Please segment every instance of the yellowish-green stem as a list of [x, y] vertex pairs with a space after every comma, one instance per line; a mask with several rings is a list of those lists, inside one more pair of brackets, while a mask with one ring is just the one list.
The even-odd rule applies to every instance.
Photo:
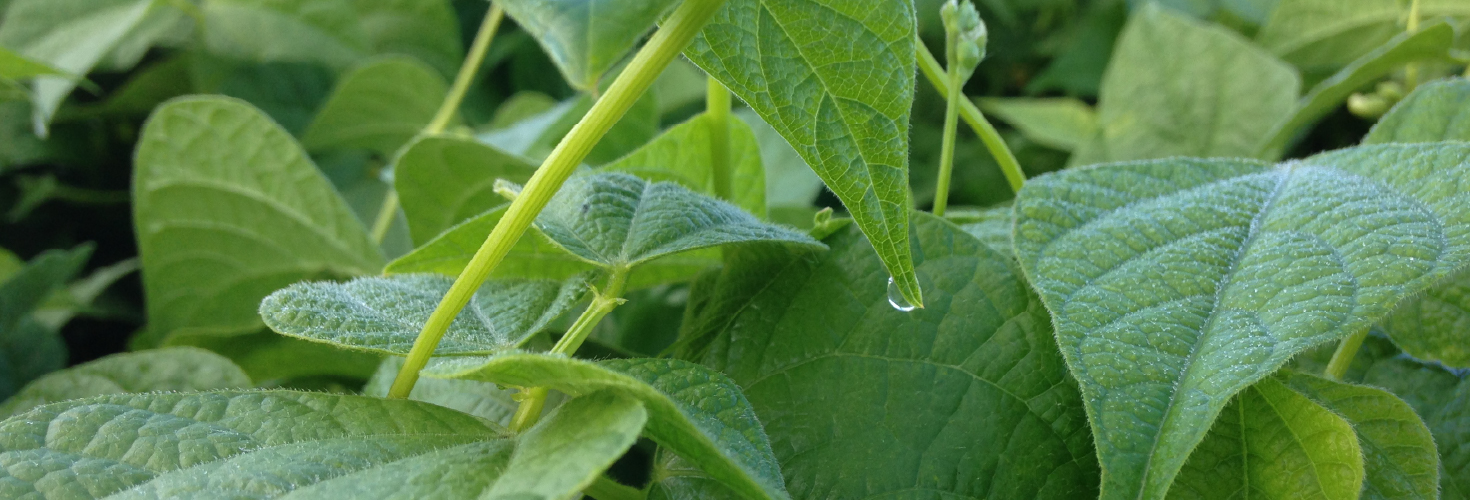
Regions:
[[1362, 344], [1368, 335], [1369, 331], [1365, 329], [1342, 340], [1324, 371], [1325, 377], [1335, 380], [1341, 380], [1346, 374]]
[[[1406, 33], [1412, 33], [1417, 32], [1420, 24], [1420, 12], [1421, 0], [1412, 0], [1410, 4], [1410, 9], [1407, 20]], [[1405, 92], [1412, 92], [1418, 84], [1419, 74], [1419, 63], [1408, 63], [1405, 68]]]
[[418, 372], [425, 366], [448, 326], [521, 236], [555, 193], [596, 144], [646, 90], [663, 70], [692, 40], [725, 0], [685, 0], [675, 10], [582, 119], [561, 141], [527, 183], [447, 293], [424, 326], [389, 392], [389, 397], [404, 398], [410, 393], [418, 377]]
[[510, 424], [511, 430], [518, 433], [528, 429], [536, 423], [543, 409], [548, 393], [548, 389], [543, 387], [524, 388], [520, 394], [522, 398]]
[[[625, 302], [621, 297], [626, 287], [628, 272], [627, 268], [613, 269], [606, 289], [596, 293], [591, 303], [549, 352], [557, 354], [573, 355], [603, 318], [618, 306]], [[527, 388], [522, 391], [523, 398], [512, 421], [511, 430], [519, 433], [533, 426], [539, 418], [547, 393], [546, 388]]]
[[390, 186], [386, 194], [371, 230], [371, 236], [376, 243], [382, 244], [398, 212], [398, 196], [395, 190]]
[[728, 201], [732, 199], [732, 179], [729, 137], [729, 122], [732, 105], [731, 93], [718, 81], [712, 77], [707, 77], [707, 113], [711, 127], [710, 151], [712, 162], [712, 174], [714, 178], [714, 190], [717, 197]]
[[953, 162], [958, 116], [959, 102], [963, 97], [961, 80], [956, 68], [952, 67], [946, 72], [949, 83], [946, 111], [942, 140], [942, 145], [938, 178], [932, 212], [936, 216], [943, 216], [946, 210], [953, 168]]
[[[1019, 191], [1024, 183], [1025, 175], [1017, 160], [997, 131], [986, 119], [977, 107], [967, 99], [962, 99], [959, 103], [959, 116], [971, 127], [994, 158], [1014, 191]], [[951, 86], [947, 80], [946, 71], [924, 45], [921, 41], [916, 41], [918, 65], [921, 71], [941, 95], [949, 95]]]

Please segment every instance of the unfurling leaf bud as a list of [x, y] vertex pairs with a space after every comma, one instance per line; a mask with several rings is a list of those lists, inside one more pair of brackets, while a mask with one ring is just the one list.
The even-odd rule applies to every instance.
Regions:
[[948, 63], [954, 68], [963, 80], [967, 80], [985, 56], [988, 32], [977, 11], [969, 0], [962, 1], [948, 0], [941, 8], [941, 15], [946, 31]]

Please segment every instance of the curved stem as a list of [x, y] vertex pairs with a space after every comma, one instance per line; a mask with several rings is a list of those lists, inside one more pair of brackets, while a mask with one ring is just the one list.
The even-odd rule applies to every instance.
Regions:
[[934, 215], [942, 217], [946, 211], [949, 192], [951, 182], [958, 115], [959, 101], [963, 98], [961, 81], [956, 68], [950, 67], [947, 73], [947, 77], [949, 81], [949, 89], [943, 133], [939, 171], [934, 202], [932, 211]]
[[536, 171], [437, 307], [426, 323], [389, 392], [389, 398], [404, 398], [409, 394], [418, 377], [418, 372], [425, 366], [448, 326], [468, 302], [473, 294], [500, 262], [555, 193], [601, 138], [647, 90], [657, 76], [691, 41], [722, 4], [724, 0], [685, 0], [668, 18], [663, 26], [638, 53], [605, 93], [601, 96], [578, 124], [567, 134]]
[[[1025, 175], [1017, 160], [994, 127], [986, 119], [977, 107], [967, 99], [961, 99], [959, 103], [959, 116], [972, 128], [996, 161], [1014, 191], [1019, 191], [1025, 182]], [[949, 95], [951, 86], [946, 80], [946, 73], [944, 69], [921, 41], [916, 41], [916, 49], [919, 68], [932, 85], [943, 95]]]
[[398, 209], [398, 196], [395, 190], [390, 186], [386, 194], [379, 212], [371, 229], [371, 236], [374, 242], [382, 244], [390, 228], [393, 221], [396, 217]]
[[731, 93], [717, 80], [711, 76], [707, 78], [707, 113], [711, 127], [711, 135], [710, 150], [714, 183], [714, 191], [717, 197], [728, 201], [732, 201], [732, 180], [729, 132], [729, 122], [732, 105]]
[[1323, 373], [1326, 377], [1335, 380], [1341, 380], [1346, 374], [1362, 344], [1368, 335], [1369, 331], [1365, 329], [1360, 332], [1353, 334], [1342, 340]]

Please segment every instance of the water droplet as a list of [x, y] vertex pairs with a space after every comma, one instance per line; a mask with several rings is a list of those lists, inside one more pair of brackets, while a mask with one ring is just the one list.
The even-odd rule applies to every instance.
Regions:
[[909, 312], [914, 310], [915, 306], [911, 305], [904, 297], [896, 283], [892, 277], [889, 277], [887, 285], [887, 297], [888, 301], [893, 308], [901, 312]]

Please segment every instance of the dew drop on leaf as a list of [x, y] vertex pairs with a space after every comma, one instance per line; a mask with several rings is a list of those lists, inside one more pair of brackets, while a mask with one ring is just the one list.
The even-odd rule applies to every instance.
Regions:
[[909, 312], [914, 310], [915, 306], [911, 305], [903, 296], [899, 288], [892, 277], [889, 277], [887, 285], [887, 297], [888, 301], [893, 308], [902, 312]]

